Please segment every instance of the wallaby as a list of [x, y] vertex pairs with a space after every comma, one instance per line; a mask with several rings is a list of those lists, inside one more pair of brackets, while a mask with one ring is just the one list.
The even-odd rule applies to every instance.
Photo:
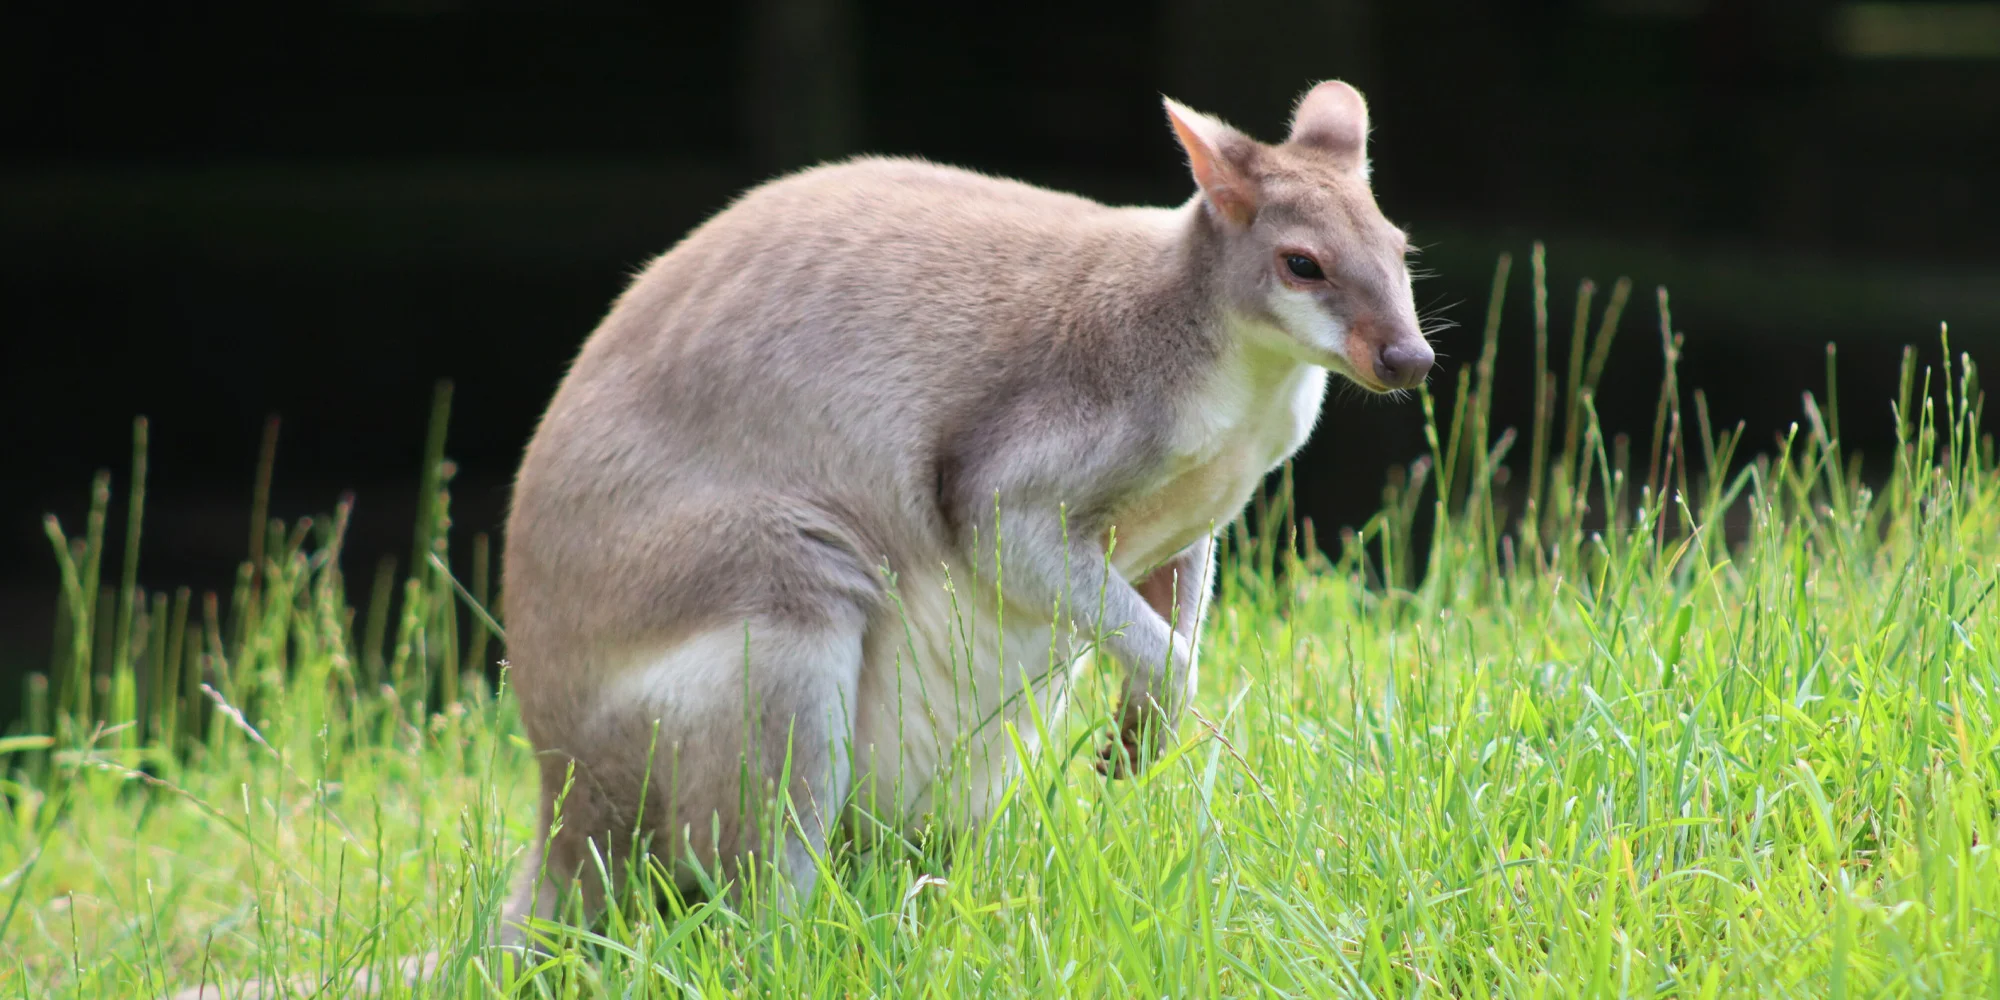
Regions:
[[1303, 94], [1284, 143], [1268, 145], [1169, 99], [1163, 104], [1199, 191], [1179, 208], [1122, 207], [916, 160], [868, 157], [809, 169], [753, 188], [646, 267], [583, 346], [526, 449], [507, 526], [503, 589], [511, 683], [540, 762], [541, 832], [505, 921], [552, 917], [573, 899], [586, 920], [602, 909], [631, 859], [650, 851], [686, 892], [750, 874], [745, 858], [769, 859], [792, 900], [813, 889], [819, 854], [846, 823], [974, 823], [987, 815], [1041, 728], [1061, 713], [1077, 654], [1092, 643], [1123, 669], [1122, 705], [1103, 759], [1114, 775], [1140, 765], [1190, 701], [1215, 535], [1316, 426], [1329, 370], [1378, 394], [1421, 384], [1435, 361], [1412, 303], [1406, 234], [1383, 218], [1369, 187], [1366, 104], [1354, 87], [1329, 80]]

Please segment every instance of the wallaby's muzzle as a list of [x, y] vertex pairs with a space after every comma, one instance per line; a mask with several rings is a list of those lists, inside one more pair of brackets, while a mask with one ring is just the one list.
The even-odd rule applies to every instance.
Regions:
[[1427, 377], [1435, 362], [1435, 354], [1429, 344], [1418, 335], [1399, 338], [1379, 348], [1375, 360], [1375, 375], [1386, 386], [1392, 389], [1409, 389], [1420, 385]]

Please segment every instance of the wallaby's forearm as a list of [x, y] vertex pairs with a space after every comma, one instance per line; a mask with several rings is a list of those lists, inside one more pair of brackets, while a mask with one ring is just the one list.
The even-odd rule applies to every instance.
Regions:
[[996, 543], [970, 555], [985, 584], [997, 585], [1008, 603], [1030, 608], [1108, 649], [1127, 671], [1128, 686], [1159, 695], [1169, 691], [1176, 669], [1184, 674], [1187, 644], [1133, 585], [1116, 573], [1094, 536], [1065, 523], [1062, 511], [1038, 503], [1003, 501], [979, 523], [978, 537], [994, 539]]

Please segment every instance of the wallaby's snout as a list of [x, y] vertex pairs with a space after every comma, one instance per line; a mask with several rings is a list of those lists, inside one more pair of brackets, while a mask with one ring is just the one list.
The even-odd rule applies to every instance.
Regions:
[[1394, 310], [1385, 317], [1358, 317], [1347, 324], [1343, 355], [1347, 363], [1351, 381], [1372, 392], [1383, 393], [1414, 388], [1426, 380], [1435, 363], [1435, 352], [1421, 332], [1414, 315], [1396, 315], [1402, 310]]
[[1435, 352], [1419, 333], [1408, 333], [1380, 347], [1375, 358], [1375, 373], [1384, 385], [1392, 389], [1411, 389], [1423, 383], [1435, 362]]

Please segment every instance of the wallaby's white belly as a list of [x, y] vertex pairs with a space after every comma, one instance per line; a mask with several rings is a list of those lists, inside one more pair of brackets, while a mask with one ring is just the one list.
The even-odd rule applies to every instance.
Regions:
[[1118, 541], [1113, 563], [1129, 578], [1159, 564], [1236, 518], [1265, 476], [1307, 441], [1318, 419], [1328, 376], [1327, 370], [1274, 354], [1239, 349], [1224, 359], [1197, 394], [1185, 404], [1171, 440], [1168, 465], [1158, 486], [1124, 512], [1117, 522]]
[[1016, 748], [1008, 732], [1010, 723], [1024, 750], [1033, 753], [1040, 741], [1035, 715], [1052, 728], [1062, 714], [1075, 657], [1070, 643], [1049, 624], [1015, 608], [1001, 609], [990, 585], [982, 585], [963, 563], [926, 572], [904, 573], [897, 582], [895, 595], [866, 636], [854, 729], [854, 801], [882, 823], [919, 823], [932, 818], [959, 827], [984, 819], [1018, 769]]

